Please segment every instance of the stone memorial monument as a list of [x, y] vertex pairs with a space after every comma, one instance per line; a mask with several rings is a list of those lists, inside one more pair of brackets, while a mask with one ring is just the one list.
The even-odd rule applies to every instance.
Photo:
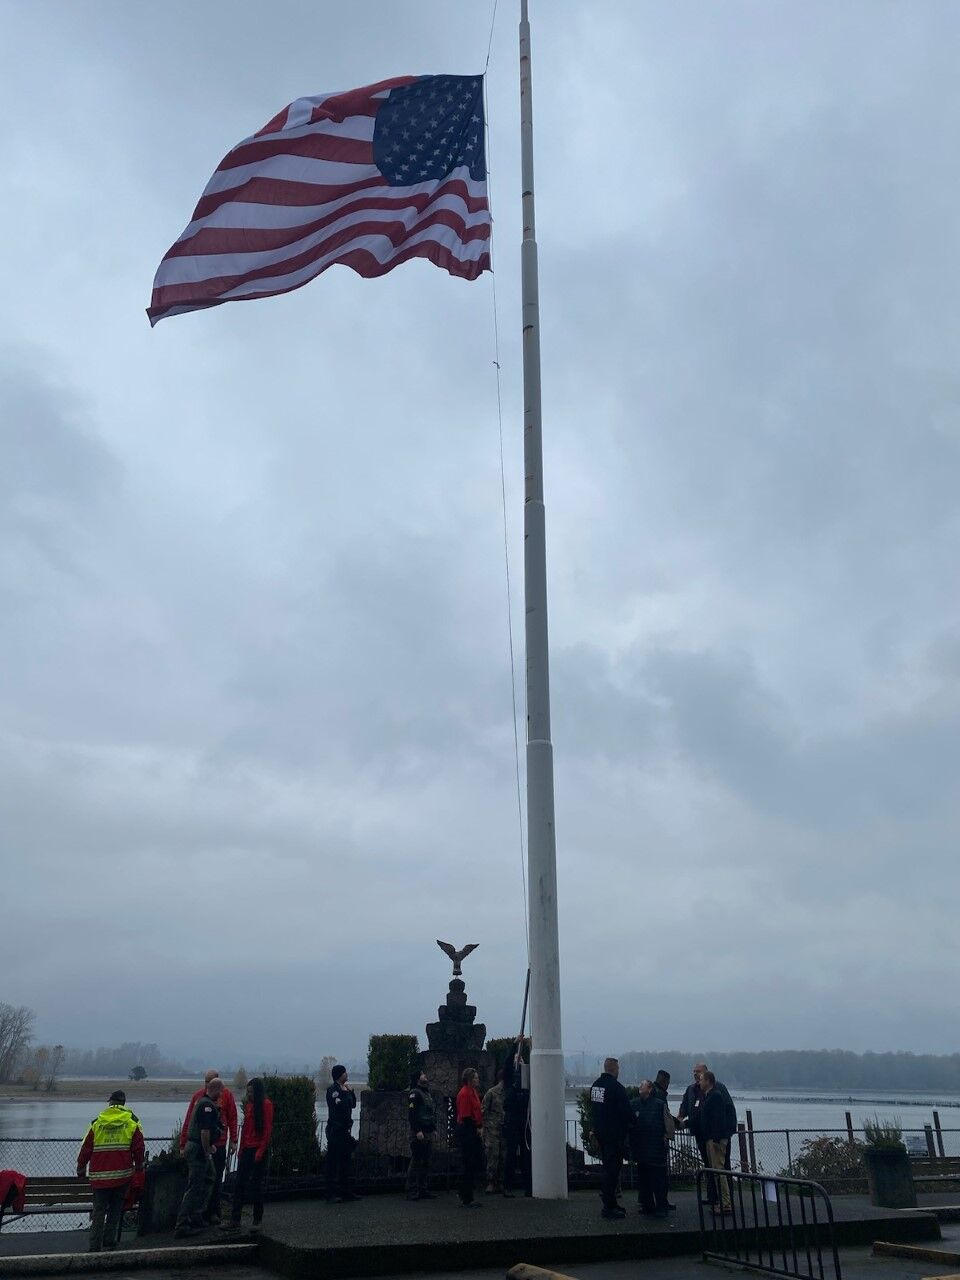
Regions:
[[[454, 1104], [464, 1070], [470, 1066], [479, 1072], [481, 1094], [494, 1083], [494, 1056], [483, 1049], [486, 1033], [486, 1025], [476, 1022], [477, 1007], [468, 1004], [461, 969], [462, 960], [480, 944], [469, 944], [458, 951], [451, 944], [437, 940], [438, 944], [454, 963], [453, 974], [444, 1003], [438, 1009], [438, 1021], [426, 1025], [428, 1048], [421, 1055], [421, 1065], [428, 1078], [437, 1109], [438, 1127], [434, 1145], [442, 1148], [453, 1144]], [[409, 1130], [407, 1122], [407, 1091], [378, 1091], [364, 1090], [361, 1097], [359, 1142], [362, 1151], [396, 1160], [409, 1157]]]
[[469, 944], [457, 952], [451, 944], [437, 940], [437, 944], [454, 962], [453, 974], [444, 1004], [438, 1008], [438, 1021], [426, 1025], [428, 1048], [422, 1055], [422, 1064], [432, 1087], [448, 1098], [454, 1099], [460, 1087], [462, 1072], [468, 1067], [475, 1067], [480, 1075], [481, 1094], [493, 1084], [493, 1055], [483, 1050], [486, 1033], [486, 1025], [475, 1022], [477, 1011], [476, 1006], [468, 1004], [461, 968], [462, 960], [480, 944]]

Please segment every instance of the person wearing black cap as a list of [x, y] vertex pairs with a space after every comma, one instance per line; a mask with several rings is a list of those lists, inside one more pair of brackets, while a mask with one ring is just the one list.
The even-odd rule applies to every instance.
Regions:
[[434, 1195], [428, 1189], [429, 1170], [433, 1138], [436, 1128], [436, 1107], [429, 1089], [429, 1082], [423, 1070], [413, 1073], [408, 1099], [411, 1157], [406, 1180], [406, 1193], [409, 1200], [434, 1199]]
[[327, 1139], [326, 1167], [327, 1171], [327, 1200], [339, 1203], [348, 1203], [360, 1199], [350, 1190], [350, 1167], [352, 1153], [357, 1141], [351, 1136], [352, 1114], [357, 1102], [356, 1095], [348, 1083], [346, 1066], [339, 1064], [332, 1068], [333, 1083], [326, 1090], [328, 1117], [325, 1130]]
[[88, 1165], [93, 1204], [89, 1240], [89, 1251], [98, 1252], [103, 1248], [114, 1249], [118, 1241], [124, 1201], [132, 1178], [143, 1169], [145, 1156], [143, 1132], [138, 1117], [126, 1107], [126, 1097], [123, 1090], [117, 1090], [110, 1094], [107, 1107], [91, 1123], [77, 1159], [77, 1176], [83, 1179]]

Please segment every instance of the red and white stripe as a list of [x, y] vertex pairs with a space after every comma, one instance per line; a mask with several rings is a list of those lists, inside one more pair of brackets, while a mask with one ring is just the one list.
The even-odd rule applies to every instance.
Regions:
[[152, 325], [162, 318], [227, 302], [276, 295], [299, 287], [338, 262], [366, 277], [379, 276], [412, 257], [424, 257], [454, 275], [473, 280], [490, 267], [491, 222], [485, 181], [472, 180], [466, 167], [455, 169], [442, 179], [401, 186], [390, 185], [373, 161], [373, 137], [376, 112], [392, 88], [412, 82], [416, 77], [401, 77], [349, 92], [301, 98], [289, 105], [256, 134], [234, 147], [218, 166], [200, 198], [189, 225], [165, 255], [156, 274], [148, 316]]

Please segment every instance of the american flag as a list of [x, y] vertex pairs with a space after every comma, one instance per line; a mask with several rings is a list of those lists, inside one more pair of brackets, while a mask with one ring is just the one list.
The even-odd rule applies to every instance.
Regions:
[[491, 216], [488, 208], [484, 143], [483, 81], [481, 76], [399, 77], [355, 90], [296, 99], [253, 136], [235, 146], [221, 162], [203, 192], [188, 226], [164, 257], [156, 274], [148, 316], [152, 326], [161, 318], [226, 302], [274, 295], [296, 289], [338, 262], [367, 277], [379, 276], [412, 257], [424, 257], [454, 275], [473, 280], [490, 267]]

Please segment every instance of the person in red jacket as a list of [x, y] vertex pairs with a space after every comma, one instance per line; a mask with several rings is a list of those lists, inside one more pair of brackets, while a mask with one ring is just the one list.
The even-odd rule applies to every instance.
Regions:
[[[203, 1219], [208, 1224], [219, 1223], [221, 1218], [221, 1196], [222, 1182], [228, 1159], [232, 1159], [237, 1149], [238, 1135], [238, 1114], [234, 1095], [224, 1083], [218, 1101], [221, 1125], [220, 1134], [214, 1145], [214, 1183]], [[208, 1069], [205, 1074], [205, 1086], [194, 1093], [190, 1100], [182, 1126], [179, 1141], [181, 1154], [185, 1149], [194, 1106], [203, 1095], [210, 1081], [220, 1076], [216, 1069]]]
[[223, 1229], [235, 1230], [240, 1227], [242, 1209], [249, 1190], [253, 1205], [253, 1230], [258, 1230], [263, 1219], [263, 1189], [269, 1162], [269, 1149], [273, 1127], [274, 1109], [272, 1101], [266, 1096], [262, 1079], [254, 1078], [248, 1082], [240, 1141], [239, 1158], [230, 1219]]
[[474, 1200], [474, 1185], [476, 1176], [484, 1170], [484, 1151], [482, 1139], [483, 1119], [482, 1105], [478, 1088], [479, 1076], [475, 1069], [467, 1068], [462, 1074], [462, 1086], [457, 1095], [456, 1102], [457, 1140], [461, 1153], [461, 1175], [459, 1187], [460, 1205], [467, 1208], [478, 1208], [483, 1206]]
[[132, 1178], [143, 1170], [145, 1155], [143, 1132], [138, 1117], [126, 1107], [124, 1090], [117, 1090], [110, 1094], [107, 1108], [92, 1121], [77, 1157], [77, 1176], [82, 1179], [86, 1175], [88, 1164], [93, 1203], [89, 1241], [89, 1252], [98, 1252], [104, 1247], [112, 1250], [117, 1244], [124, 1201]]

